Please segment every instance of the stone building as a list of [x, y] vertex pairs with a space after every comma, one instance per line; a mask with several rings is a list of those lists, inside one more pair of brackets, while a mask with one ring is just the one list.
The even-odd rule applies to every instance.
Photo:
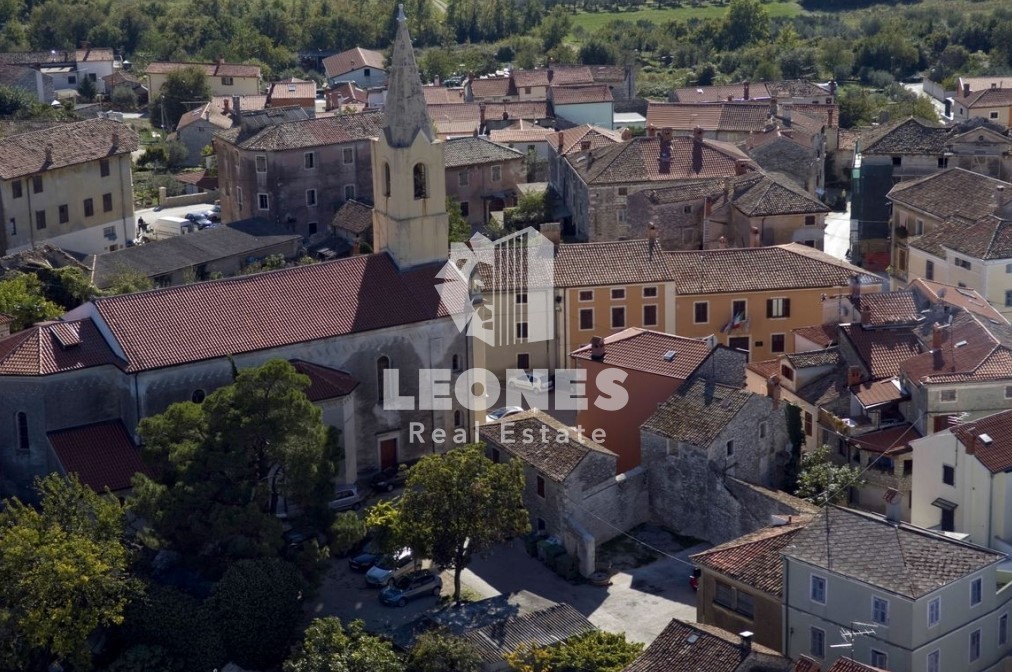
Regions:
[[483, 136], [449, 139], [445, 144], [445, 162], [447, 194], [457, 199], [460, 204], [461, 214], [471, 225], [480, 225], [487, 223], [492, 212], [501, 212], [507, 207], [516, 205], [519, 195], [516, 184], [526, 183], [525, 155], [519, 151], [492, 141]]

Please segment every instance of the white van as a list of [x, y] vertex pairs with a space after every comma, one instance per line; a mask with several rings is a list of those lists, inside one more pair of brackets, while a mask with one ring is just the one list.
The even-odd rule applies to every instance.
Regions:
[[162, 217], [155, 221], [151, 232], [154, 239], [161, 239], [179, 236], [196, 231], [198, 226], [194, 223], [184, 218], [168, 216]]

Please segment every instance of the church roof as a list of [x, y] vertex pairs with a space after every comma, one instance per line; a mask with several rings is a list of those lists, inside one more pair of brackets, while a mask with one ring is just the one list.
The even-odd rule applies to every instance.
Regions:
[[401, 6], [397, 20], [398, 26], [389, 66], [388, 91], [385, 104], [386, 123], [384, 129], [388, 144], [392, 147], [408, 147], [412, 144], [417, 133], [421, 131], [430, 142], [435, 140], [434, 132], [427, 111], [419, 73], [413, 52], [406, 19]]

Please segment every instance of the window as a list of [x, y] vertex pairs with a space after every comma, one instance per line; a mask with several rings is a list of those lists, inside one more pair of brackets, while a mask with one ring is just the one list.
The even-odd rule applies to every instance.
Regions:
[[925, 278], [929, 280], [934, 280], [934, 264], [932, 260], [927, 260], [925, 267]]
[[892, 157], [892, 165], [895, 166], [901, 166], [902, 164], [902, 157], [897, 156], [893, 156], [895, 157]]
[[22, 188], [22, 184], [20, 180], [16, 180], [12, 182], [12, 192], [13, 198], [21, 198], [23, 194]]
[[691, 214], [692, 212], [692, 204], [683, 206], [683, 214]]
[[806, 436], [813, 436], [813, 417], [810, 412], [806, 411], [804, 415], [804, 428]]
[[318, 231], [318, 222], [308, 222], [308, 230], [310, 235], [315, 235]]
[[943, 484], [954, 486], [955, 484], [955, 467], [948, 465], [943, 465], [943, 473], [942, 478]]
[[947, 167], [948, 163], [948, 158], [946, 157], [938, 157], [937, 162], [937, 167], [941, 169]]
[[16, 428], [18, 439], [18, 450], [22, 452], [28, 452], [30, 448], [30, 440], [28, 432], [28, 420], [26, 412], [18, 412], [16, 415]]
[[902, 472], [903, 476], [911, 476], [913, 469], [913, 460], [904, 460], [903, 465]]
[[490, 168], [490, 176], [492, 182], [497, 182], [501, 181], [502, 175], [502, 167], [499, 165], [495, 165]]
[[581, 290], [578, 295], [579, 301], [583, 302], [592, 301], [594, 293], [593, 290]]
[[385, 400], [385, 387], [384, 374], [390, 367], [390, 359], [386, 356], [382, 356], [377, 359], [376, 369], [377, 367], [377, 399], [380, 404]]
[[1012, 385], [1006, 385], [1004, 391], [1004, 395], [1005, 399], [1012, 399]]
[[886, 599], [875, 596], [872, 597], [872, 621], [877, 624], [884, 625], [889, 625], [889, 603]]
[[44, 210], [38, 210], [35, 214], [36, 220], [36, 224], [37, 230], [41, 230], [46, 228], [46, 214]]
[[100, 177], [108, 177], [110, 174], [110, 163], [108, 159], [100, 159]]
[[544, 498], [545, 496], [545, 481], [542, 476], [538, 475], [536, 480], [537, 496]]
[[971, 262], [967, 260], [959, 258], [954, 258], [954, 264], [958, 267], [964, 268], [966, 270], [971, 270], [972, 266]]
[[424, 164], [420, 163], [414, 166], [413, 171], [413, 193], [415, 199], [424, 199], [428, 197], [427, 184], [426, 168]]
[[619, 187], [617, 193], [620, 196], [626, 196], [628, 193], [628, 188], [626, 187]]
[[[304, 169], [309, 170], [315, 168], [315, 152], [306, 152], [304, 155]], [[344, 149], [344, 163], [352, 163], [348, 159], [349, 153], [353, 151], [350, 149]]]
[[498, 464], [501, 460], [501, 456], [499, 450], [496, 448], [491, 448], [491, 459], [494, 463]]
[[982, 578], [976, 578], [971, 581], [970, 586], [970, 607], [975, 606], [981, 603], [982, 599]]
[[870, 663], [872, 667], [886, 669], [888, 662], [888, 657], [886, 653], [872, 649], [870, 655]]
[[527, 95], [531, 94], [531, 87], [524, 87], [524, 91], [525, 95]]
[[43, 193], [43, 181], [42, 176], [37, 175], [32, 177], [33, 187], [33, 193]]
[[1005, 306], [1009, 307], [1012, 306], [1012, 290], [1006, 290], [1005, 297]]
[[77, 79], [76, 76], [72, 75], [68, 75], [67, 80], [68, 84], [76, 84]]
[[464, 187], [469, 185], [469, 174], [466, 168], [457, 173], [457, 178], [458, 186]]
[[12, 236], [16, 236], [17, 235], [17, 231], [16, 218], [12, 217], [10, 219], [11, 230], [11, 234]]
[[232, 86], [234, 82], [233, 77], [228, 76], [225, 76], [221, 77], [221, 84], [224, 86]]
[[785, 364], [781, 364], [781, 375], [787, 380], [794, 380], [794, 373], [793, 369]]
[[581, 308], [579, 312], [579, 318], [580, 330], [586, 331], [594, 329], [594, 310], [591, 308]]
[[267, 159], [265, 155], [257, 155], [255, 159], [257, 173], [267, 173]]
[[1005, 268], [1005, 272], [1008, 274], [1012, 273], [1012, 263], [1008, 264], [1006, 264]]
[[515, 296], [515, 302], [518, 304], [528, 304], [528, 297], [526, 293], [517, 293]]
[[733, 439], [727, 441], [725, 445], [726, 445], [726, 457], [734, 457], [734, 443]]
[[785, 318], [790, 317], [790, 298], [775, 298], [767, 300], [767, 318]]
[[317, 205], [317, 194], [316, 189], [307, 189], [306, 192], [306, 206], [312, 207]]
[[747, 317], [747, 300], [734, 300], [732, 303], [732, 317], [735, 322], [739, 319], [743, 320]]
[[708, 302], [694, 302], [694, 323], [699, 324], [704, 324], [709, 322], [708, 314]]
[[1006, 613], [1001, 616], [999, 620], [998, 631], [998, 644], [1003, 646], [1007, 644], [1008, 636], [1008, 614]]
[[816, 223], [816, 217], [813, 215], [806, 215], [804, 219], [804, 226], [814, 226]]
[[989, 114], [989, 119], [990, 119], [994, 120], [999, 118], [999, 113], [996, 111], [990, 111]]
[[191, 401], [194, 403], [199, 404], [203, 402], [206, 397], [205, 390], [197, 388], [191, 395]]
[[626, 324], [625, 315], [625, 307], [611, 307], [611, 325], [613, 329], [618, 328], [625, 328]]
[[785, 334], [771, 334], [771, 352], [776, 353], [781, 353], [785, 352]]
[[517, 368], [521, 370], [527, 370], [531, 368], [530, 363], [530, 357], [529, 353], [518, 353], [517, 358]]
[[975, 662], [980, 658], [981, 642], [981, 630], [977, 629], [970, 633], [969, 642], [969, 662]]
[[463, 200], [459, 205], [462, 217], [467, 218], [469, 215], [469, 202]]
[[955, 402], [957, 399], [957, 391], [953, 389], [948, 390], [942, 390], [940, 393], [940, 402]]
[[754, 600], [752, 595], [738, 591], [736, 592], [736, 605], [735, 610], [739, 613], [750, 618], [754, 617]]
[[63, 224], [69, 222], [69, 209], [67, 205], [63, 204], [58, 207], [58, 215], [59, 223]]
[[516, 337], [518, 341], [525, 341], [528, 337], [528, 322], [520, 322], [516, 324]]
[[821, 604], [826, 604], [826, 581], [824, 577], [812, 574], [810, 578], [810, 597], [811, 601]]
[[814, 657], [821, 659], [825, 657], [825, 632], [819, 628], [811, 627], [810, 632], [810, 654]]
[[625, 288], [612, 288], [610, 294], [611, 292], [611, 300], [621, 300], [625, 299]]
[[616, 217], [618, 223], [626, 223], [626, 208], [623, 207], [616, 210]]
[[265, 193], [258, 193], [258, 208], [264, 211], [269, 210], [269, 195]]
[[913, 229], [913, 234], [918, 236], [923, 235], [924, 231], [924, 224], [922, 219], [916, 219]]
[[729, 609], [734, 609], [734, 589], [729, 585], [719, 581], [715, 581], [715, 588], [714, 603]]
[[342, 153], [342, 160], [345, 165], [350, 165], [355, 163], [355, 153], [353, 148], [343, 148]]
[[654, 298], [658, 296], [658, 287], [643, 287], [643, 298]]
[[657, 305], [645, 305], [643, 308], [643, 326], [657, 326], [658, 322], [657, 311]]
[[344, 200], [353, 200], [356, 195], [356, 187], [354, 184], [344, 185]]
[[112, 211], [113, 207], [113, 201], [111, 193], [103, 194], [102, 200], [103, 204], [103, 212], [108, 212]]
[[768, 423], [764, 421], [759, 424], [759, 439], [765, 439], [767, 435], [768, 429]]
[[538, 532], [545, 532], [547, 528], [546, 522], [542, 518], [538, 517], [536, 520], [536, 524]]
[[383, 193], [385, 197], [389, 197], [391, 194], [391, 175], [390, 168], [389, 164], [385, 162], [383, 167], [384, 177], [384, 189]]
[[940, 650], [935, 650], [928, 654], [926, 662], [926, 672], [940, 672]]
[[94, 215], [94, 206], [93, 199], [88, 198], [84, 200], [84, 211], [85, 217], [90, 217]]

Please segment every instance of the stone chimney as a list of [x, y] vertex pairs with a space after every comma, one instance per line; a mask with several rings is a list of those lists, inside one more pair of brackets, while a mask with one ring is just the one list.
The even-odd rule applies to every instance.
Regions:
[[736, 159], [735, 164], [735, 175], [740, 176], [745, 175], [748, 171], [749, 161], [745, 159]]
[[217, 64], [219, 67], [224, 65], [225, 64], [225, 60], [223, 55], [219, 55], [217, 60]]
[[241, 115], [241, 97], [235, 94], [232, 98], [232, 104], [233, 112], [238, 119]]
[[45, 148], [45, 161], [46, 165], [53, 164], [53, 144], [47, 144]]
[[776, 97], [770, 97], [770, 110], [769, 114], [771, 118], [777, 117], [779, 113], [779, 108], [778, 101]]
[[754, 633], [746, 630], [738, 634], [741, 639], [741, 654], [743, 659], [750, 655], [752, 648], [752, 640]]
[[553, 81], [554, 75], [554, 70], [550, 61], [546, 74], [547, 80], [550, 85]]
[[747, 101], [750, 100], [750, 83], [748, 79], [743, 82], [743, 99]]
[[672, 158], [671, 143], [673, 136], [673, 130], [667, 127], [660, 130], [660, 142], [658, 160], [658, 169], [660, 174], [669, 174], [671, 171], [671, 162]]
[[969, 83], [964, 83], [963, 86], [963, 97], [965, 98], [969, 97], [971, 92], [970, 85]]
[[827, 113], [827, 127], [831, 128], [835, 127], [834, 108], [829, 106]]
[[118, 131], [114, 131], [112, 135], [111, 142], [112, 150], [115, 152], [118, 148], [120, 144], [120, 136]]
[[648, 254], [652, 259], [657, 243], [657, 226], [651, 221], [648, 226]]
[[652, 125], [648, 125], [647, 130], [647, 137], [651, 138], [655, 137], [656, 133], [656, 127]]
[[227, 117], [230, 113], [230, 99], [226, 97], [223, 102], [223, 108], [222, 113]]
[[484, 102], [479, 103], [479, 131], [485, 127], [486, 123], [486, 106]]
[[561, 242], [561, 226], [559, 222], [549, 222], [541, 224], [540, 231], [541, 235], [552, 242], [553, 246], [557, 249]]
[[780, 377], [778, 374], [774, 374], [767, 379], [767, 395], [772, 401], [773, 410], [775, 410], [779, 407], [781, 398], [781, 392]]
[[[718, 240], [718, 248], [721, 249], [726, 249], [727, 247], [727, 240], [726, 236], [723, 235], [722, 234]], [[709, 203], [709, 201], [706, 202]]]
[[631, 129], [626, 128], [621, 131], [621, 139], [624, 143], [632, 140], [633, 136]]
[[760, 229], [756, 226], [752, 226], [750, 230], [750, 247], [757, 248], [755, 247], [760, 247]]
[[850, 365], [847, 370], [847, 386], [852, 387], [861, 383], [862, 381], [862, 375], [860, 367], [855, 365]]
[[1010, 196], [1012, 196], [1004, 185], [1000, 185], [995, 188], [995, 215], [1001, 215], [1010, 201]]
[[353, 256], [357, 256], [361, 254], [361, 245], [360, 238], [357, 236], [352, 244], [351, 255]]
[[704, 138], [704, 130], [698, 125], [693, 128], [693, 140], [697, 142], [702, 142]]
[[943, 327], [938, 323], [934, 323], [932, 330], [932, 351], [940, 351], [942, 344], [942, 333]]
[[836, 81], [835, 78], [830, 80], [829, 85], [829, 90], [831, 94], [831, 95], [835, 96], [838, 86]]
[[860, 276], [856, 273], [850, 277], [850, 299], [855, 308], [857, 308], [860, 301], [861, 291], [861, 287]]
[[591, 360], [600, 361], [604, 360], [606, 353], [606, 346], [604, 338], [595, 335], [591, 340]]
[[441, 85], [441, 81], [439, 75], [437, 75], [439, 74], [435, 75], [434, 80], [433, 82], [435, 86], [439, 86]]

